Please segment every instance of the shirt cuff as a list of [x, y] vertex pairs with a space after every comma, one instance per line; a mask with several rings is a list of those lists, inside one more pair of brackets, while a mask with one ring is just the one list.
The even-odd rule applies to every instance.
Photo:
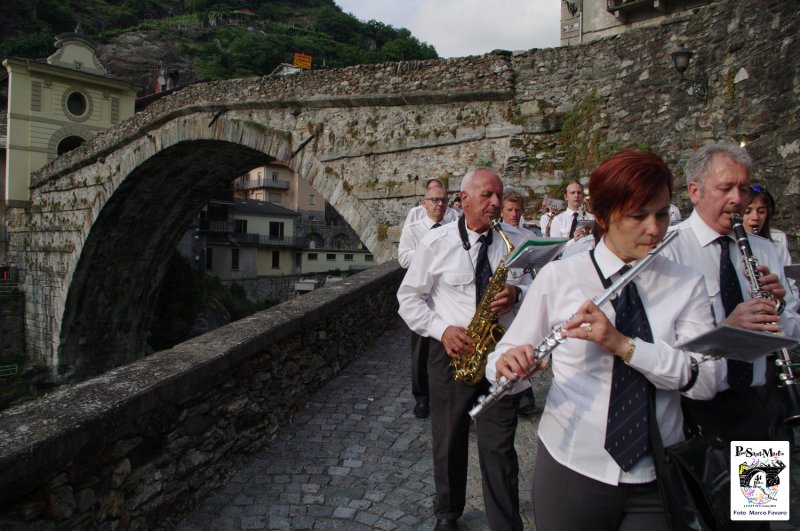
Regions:
[[442, 338], [444, 333], [448, 326], [446, 322], [440, 319], [435, 319], [431, 324], [429, 332], [430, 332], [430, 336], [440, 342], [442, 342]]

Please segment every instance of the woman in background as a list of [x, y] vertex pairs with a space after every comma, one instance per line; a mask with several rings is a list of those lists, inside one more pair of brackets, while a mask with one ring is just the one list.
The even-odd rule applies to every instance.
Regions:
[[775, 212], [776, 207], [774, 199], [764, 186], [754, 185], [751, 188], [751, 200], [745, 210], [743, 218], [743, 223], [747, 231], [761, 236], [770, 240], [774, 243], [779, 255], [782, 259], [785, 265], [791, 265], [791, 257], [788, 251], [788, 241], [785, 233], [770, 226], [771, 220]]

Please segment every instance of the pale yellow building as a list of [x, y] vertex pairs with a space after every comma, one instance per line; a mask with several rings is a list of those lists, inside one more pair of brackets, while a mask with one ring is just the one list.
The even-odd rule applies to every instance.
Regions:
[[43, 61], [9, 57], [1, 61], [6, 70], [0, 74], [0, 166], [0, 264], [6, 264], [6, 221], [9, 209], [28, 207], [30, 198], [29, 190], [31, 174], [62, 154], [74, 149], [97, 134], [133, 116], [136, 96], [141, 87], [110, 76], [97, 57], [92, 43], [78, 34], [67, 33], [56, 36], [56, 52]]
[[69, 33], [57, 36], [55, 45], [57, 50], [44, 61], [6, 57], [2, 63], [5, 68], [6, 105], [5, 110], [6, 127], [5, 160], [2, 191], [6, 206], [24, 206], [29, 199], [30, 175], [61, 154], [73, 149], [102, 131], [119, 123], [133, 115], [136, 95], [140, 87], [110, 76], [97, 57], [92, 43], [78, 34]]

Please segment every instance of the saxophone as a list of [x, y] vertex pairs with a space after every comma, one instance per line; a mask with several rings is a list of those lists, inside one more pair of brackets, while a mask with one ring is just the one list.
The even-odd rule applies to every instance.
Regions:
[[497, 314], [491, 311], [491, 304], [496, 294], [504, 289], [508, 271], [504, 264], [515, 248], [496, 219], [490, 219], [490, 227], [496, 230], [507, 246], [508, 252], [504, 259], [500, 261], [489, 283], [465, 332], [476, 344], [472, 355], [468, 356], [463, 355], [450, 361], [453, 369], [453, 376], [455, 380], [470, 385], [476, 385], [483, 378], [489, 353], [493, 351], [496, 345], [505, 333], [505, 327], [497, 323]]

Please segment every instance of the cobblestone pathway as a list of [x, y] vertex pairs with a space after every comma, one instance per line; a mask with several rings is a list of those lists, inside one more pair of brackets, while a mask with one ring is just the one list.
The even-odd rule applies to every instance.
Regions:
[[[431, 529], [434, 522], [431, 505], [433, 486], [429, 419], [419, 420], [411, 412], [409, 333], [403, 326], [398, 325], [381, 336], [376, 344], [318, 393], [306, 409], [245, 467], [237, 472], [228, 483], [214, 492], [179, 524], [178, 530], [316, 529], [365, 530], [369, 529], [408, 530]], [[520, 494], [525, 530], [534, 530], [530, 493], [538, 422], [537, 418], [521, 418], [517, 436], [517, 448], [520, 455]], [[467, 508], [458, 525], [461, 531], [480, 531], [488, 529], [484, 517], [474, 432], [470, 444], [470, 463]], [[800, 528], [800, 502], [795, 502], [790, 523], [772, 523], [772, 529], [781, 531]], [[537, 376], [534, 382], [537, 403], [542, 406], [549, 381], [545, 375]], [[793, 459], [793, 500], [800, 500], [800, 466]]]

